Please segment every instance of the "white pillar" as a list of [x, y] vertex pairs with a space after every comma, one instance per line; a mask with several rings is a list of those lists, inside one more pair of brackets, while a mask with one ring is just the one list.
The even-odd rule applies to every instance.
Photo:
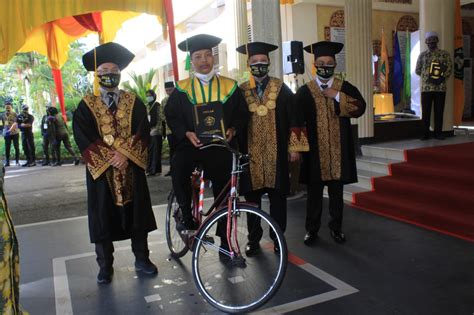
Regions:
[[279, 78], [283, 79], [282, 60], [282, 54], [281, 45], [282, 41], [281, 28], [280, 0], [252, 0], [252, 23], [253, 41], [261, 41], [277, 45], [281, 47], [275, 51], [270, 53], [271, 64], [270, 71], [270, 75]]
[[227, 40], [227, 47], [228, 75], [234, 79], [239, 80], [243, 78], [243, 74], [246, 69], [246, 56], [236, 52], [236, 48], [248, 42], [248, 37], [247, 32], [248, 28], [247, 11], [247, 0], [226, 0], [226, 11], [228, 11], [228, 15], [229, 23], [233, 24], [233, 28], [229, 29]]
[[364, 115], [356, 120], [358, 127], [358, 134], [359, 138], [370, 138], [374, 136], [373, 90], [372, 89], [373, 84], [372, 67], [372, 0], [345, 0], [345, 46], [346, 66], [347, 80], [359, 89], [367, 104], [366, 111]]
[[[427, 46], [424, 42], [425, 38], [425, 33], [429, 31], [436, 31], [439, 35], [439, 42], [438, 47], [449, 52], [453, 60], [454, 44], [455, 8], [455, 0], [420, 0], [420, 37], [421, 51], [427, 50]], [[454, 87], [452, 74], [446, 83], [447, 87], [443, 123], [443, 131], [448, 131], [453, 130], [453, 112], [454, 96], [453, 91]]]

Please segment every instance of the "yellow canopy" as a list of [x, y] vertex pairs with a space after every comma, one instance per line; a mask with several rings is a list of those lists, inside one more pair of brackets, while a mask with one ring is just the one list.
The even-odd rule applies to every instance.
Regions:
[[[0, 12], [0, 63], [6, 63], [19, 51], [36, 51], [48, 57], [52, 68], [59, 69], [67, 59], [67, 52], [69, 43], [86, 34], [85, 30], [83, 34], [66, 34], [67, 23], [73, 23], [66, 18], [78, 15], [95, 12], [103, 12], [102, 18], [103, 32], [103, 42], [112, 41], [122, 22], [140, 13], [149, 13], [157, 16], [163, 25], [166, 21], [163, 0], [120, 0], [108, 1], [86, 0], [14, 0], [3, 6]], [[56, 38], [52, 41], [48, 40], [52, 36]]]

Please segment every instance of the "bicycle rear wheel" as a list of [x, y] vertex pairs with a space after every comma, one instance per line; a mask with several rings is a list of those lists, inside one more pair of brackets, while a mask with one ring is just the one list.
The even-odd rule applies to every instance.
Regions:
[[[218, 309], [228, 313], [247, 312], [254, 310], [267, 302], [277, 291], [283, 280], [287, 267], [288, 253], [285, 239], [279, 227], [271, 217], [260, 209], [245, 205], [238, 205], [238, 210], [232, 215], [236, 219], [232, 226], [232, 243], [237, 240], [241, 253], [238, 257], [231, 258], [223, 253], [219, 254], [219, 244], [214, 244], [207, 242], [204, 236], [216, 233], [217, 225], [219, 220], [227, 221], [227, 209], [220, 210], [206, 221], [200, 230], [194, 241], [193, 259], [192, 263], [193, 276], [199, 291], [208, 302]], [[248, 240], [247, 215], [254, 215], [260, 218], [263, 234], [260, 242], [261, 250], [256, 256], [246, 257], [245, 248]], [[280, 247], [280, 256], [274, 253], [274, 244]]]
[[179, 258], [183, 256], [187, 253], [189, 249], [187, 243], [187, 238], [180, 233], [176, 228], [176, 224], [182, 220], [182, 214], [178, 204], [175, 196], [174, 191], [171, 191], [168, 197], [168, 204], [166, 214], [166, 238], [168, 246], [172, 257]]

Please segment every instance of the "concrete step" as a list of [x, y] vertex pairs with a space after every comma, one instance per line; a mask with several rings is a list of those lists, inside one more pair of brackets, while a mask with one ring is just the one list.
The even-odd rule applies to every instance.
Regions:
[[372, 178], [387, 176], [386, 174], [369, 171], [361, 169], [357, 171], [358, 175], [358, 182], [351, 185], [354, 185], [368, 190], [372, 190]]
[[376, 146], [370, 145], [363, 145], [361, 148], [363, 155], [364, 156], [381, 158], [400, 161], [405, 161], [404, 152], [402, 149], [390, 148]]
[[381, 174], [383, 175], [387, 175], [389, 174], [389, 170], [388, 165], [394, 163], [398, 163], [402, 162], [399, 160], [395, 160], [377, 157], [361, 156], [356, 159], [356, 163], [358, 171], [363, 170]]
[[[370, 191], [370, 189], [365, 189], [356, 185], [352, 184], [348, 184], [350, 185], [344, 185], [344, 189], [343, 196], [344, 201], [348, 203], [352, 203], [352, 194], [355, 193], [361, 192]], [[325, 197], [328, 197], [327, 187], [324, 187], [324, 189], [323, 193]]]

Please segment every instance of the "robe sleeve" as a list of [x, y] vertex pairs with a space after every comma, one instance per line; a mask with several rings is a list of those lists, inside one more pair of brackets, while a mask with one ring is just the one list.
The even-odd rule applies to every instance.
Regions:
[[336, 114], [340, 117], [357, 118], [363, 115], [366, 107], [366, 103], [362, 96], [357, 88], [346, 81], [343, 82], [340, 93], [340, 102], [334, 101]]
[[296, 102], [296, 97], [290, 89], [284, 84], [283, 84], [281, 93], [285, 93], [285, 101], [287, 108], [287, 114], [289, 118], [289, 129], [288, 148], [288, 152], [305, 152], [309, 151], [309, 144], [307, 138], [307, 131], [305, 126], [303, 113], [300, 107], [299, 109]]
[[166, 103], [165, 111], [166, 121], [171, 131], [177, 142], [179, 142], [184, 139], [187, 131], [184, 123], [183, 125], [184, 118], [181, 116], [185, 114], [181, 111], [180, 113], [181, 104], [180, 103], [180, 93], [176, 88], [171, 95]]
[[232, 119], [228, 128], [234, 128], [236, 132], [236, 136], [247, 132], [247, 126], [249, 119], [249, 113], [246, 101], [245, 100], [239, 87], [237, 87], [232, 96], [235, 102], [232, 115]]
[[103, 142], [100, 136], [92, 114], [84, 101], [81, 101], [73, 115], [73, 133], [75, 141], [76, 142], [86, 164], [88, 170], [94, 180], [101, 176], [110, 166], [109, 161], [113, 156], [113, 150]]
[[150, 125], [147, 116], [147, 112], [144, 104], [136, 97], [132, 115], [132, 124], [131, 137], [124, 139], [120, 138], [115, 140], [113, 144], [113, 148], [125, 156], [136, 165], [144, 170], [147, 168], [148, 158], [148, 147], [150, 136]]

